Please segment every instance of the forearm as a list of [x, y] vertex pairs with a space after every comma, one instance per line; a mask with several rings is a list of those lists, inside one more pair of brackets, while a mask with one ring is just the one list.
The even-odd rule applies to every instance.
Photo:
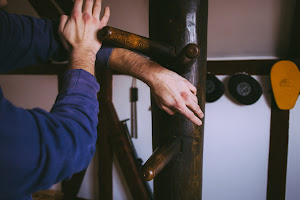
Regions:
[[93, 52], [89, 52], [82, 49], [73, 49], [70, 55], [69, 68], [72, 69], [82, 69], [88, 72], [94, 76], [95, 76], [95, 64], [96, 56]]
[[196, 96], [197, 92], [196, 87], [187, 80], [181, 76], [176, 73], [165, 68], [156, 63], [128, 50], [116, 48], [112, 52], [109, 62], [109, 66], [113, 69], [125, 74], [133, 76], [141, 80], [147, 84], [150, 88], [153, 96], [158, 106], [169, 114], [173, 114], [178, 111], [194, 123], [198, 125], [203, 124], [199, 118], [203, 118], [203, 114], [198, 104], [198, 100]]
[[48, 62], [52, 58], [58, 61], [64, 60], [67, 58], [67, 54], [60, 42], [58, 36], [55, 32], [57, 32], [57, 25], [58, 21], [53, 21], [46, 19], [36, 18], [28, 16], [9, 14], [0, 10], [0, 62], [1, 63], [0, 72], [4, 72], [15, 69], [35, 64]]
[[159, 75], [168, 70], [164, 68], [158, 64], [138, 54], [128, 50], [120, 48], [114, 48], [109, 59], [109, 67], [112, 69], [122, 73], [123, 74], [129, 75], [137, 78], [141, 80], [147, 84], [148, 86], [152, 87], [156, 84], [157, 80], [159, 77]]
[[[46, 63], [51, 60], [58, 61], [64, 61], [68, 60], [68, 53], [62, 44], [61, 40], [58, 35], [58, 28], [59, 20], [51, 20], [43, 18], [37, 18], [29, 16], [10, 14], [0, 10], [0, 64], [1, 62], [0, 73], [1, 73], [31, 65]], [[97, 52], [97, 61], [101, 67], [106, 67], [107, 60], [110, 54], [111, 47], [104, 46]]]
[[[11, 196], [31, 193], [41, 189], [45, 189], [57, 182], [69, 177], [73, 174], [86, 168], [91, 160], [95, 150], [95, 146], [97, 135], [97, 126], [98, 120], [97, 116], [99, 111], [98, 107], [97, 94], [99, 90], [99, 86], [95, 78], [86, 72], [79, 70], [73, 70], [66, 73], [63, 80], [63, 86], [50, 113], [40, 109], [26, 110], [14, 106], [4, 98], [0, 89], [0, 178], [0, 200], [6, 195]], [[24, 177], [30, 177], [30, 179], [24, 179]], [[17, 188], [19, 184], [23, 187]]]

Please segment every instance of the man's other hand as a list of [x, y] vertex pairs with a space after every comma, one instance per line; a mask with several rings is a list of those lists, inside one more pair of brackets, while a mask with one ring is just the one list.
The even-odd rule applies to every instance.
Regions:
[[105, 8], [104, 15], [100, 21], [101, 5], [101, 0], [85, 0], [83, 3], [83, 0], [76, 0], [74, 4], [73, 10], [70, 17], [62, 14], [59, 27], [59, 34], [65, 47], [69, 50], [70, 54], [70, 69], [83, 69], [89, 72], [94, 75], [94, 65], [97, 53], [101, 47], [102, 43], [98, 40], [97, 35], [98, 31], [102, 29], [107, 24], [110, 15], [110, 11], [108, 7]]
[[184, 115], [187, 119], [200, 126], [203, 122], [199, 119], [204, 117], [204, 115], [200, 108], [198, 104], [197, 91], [196, 87], [187, 80], [181, 76], [174, 72], [169, 70], [154, 62], [142, 56], [128, 50], [120, 48], [115, 48], [112, 52], [109, 62], [109, 66], [113, 69], [125, 74], [133, 76], [141, 80], [147, 84], [150, 88], [153, 96], [158, 106], [169, 114], [172, 115], [178, 112]]

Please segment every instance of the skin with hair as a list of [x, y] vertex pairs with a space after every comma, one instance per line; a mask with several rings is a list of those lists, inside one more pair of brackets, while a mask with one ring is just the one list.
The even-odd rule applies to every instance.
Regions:
[[147, 84], [150, 88], [153, 96], [159, 108], [160, 108], [169, 114], [172, 115], [178, 112], [197, 125], [201, 125], [202, 121], [199, 119], [204, 117], [204, 115], [200, 108], [198, 104], [197, 91], [196, 87], [187, 80], [181, 76], [174, 72], [169, 70], [150, 60], [135, 53], [128, 50], [119, 48], [115, 48], [112, 52], [109, 62], [109, 67], [122, 73], [133, 76], [141, 80]]

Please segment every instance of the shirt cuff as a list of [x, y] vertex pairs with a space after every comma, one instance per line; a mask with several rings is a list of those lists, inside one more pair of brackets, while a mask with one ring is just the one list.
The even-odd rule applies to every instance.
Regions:
[[109, 45], [105, 44], [104, 43], [96, 55], [96, 64], [102, 68], [108, 68], [109, 60], [111, 53], [113, 49], [113, 47]]
[[100, 86], [96, 79], [93, 75], [86, 71], [81, 69], [72, 69], [74, 70], [69, 70], [64, 74], [62, 82], [61, 93], [71, 91], [69, 90], [75, 91], [79, 91], [84, 93], [87, 95], [96, 96], [100, 89]]

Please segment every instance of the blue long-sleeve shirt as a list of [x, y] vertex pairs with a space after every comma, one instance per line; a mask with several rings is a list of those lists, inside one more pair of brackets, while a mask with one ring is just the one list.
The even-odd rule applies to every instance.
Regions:
[[[97, 94], [100, 88], [94, 76], [83, 70], [68, 70], [62, 80], [63, 86], [51, 111], [47, 112], [39, 108], [30, 110], [16, 107], [5, 98], [0, 87], [0, 200], [24, 200], [31, 199], [31, 194], [36, 191], [49, 188], [53, 184], [70, 177], [75, 173], [86, 168], [91, 160], [94, 153], [97, 134], [98, 112], [99, 112]], [[29, 65], [46, 62], [51, 58], [55, 60], [65, 60], [67, 55], [57, 36], [57, 22], [44, 19], [8, 14], [0, 10], [0, 72], [4, 72]], [[107, 65], [111, 48], [102, 48], [96, 57], [103, 65]]]

